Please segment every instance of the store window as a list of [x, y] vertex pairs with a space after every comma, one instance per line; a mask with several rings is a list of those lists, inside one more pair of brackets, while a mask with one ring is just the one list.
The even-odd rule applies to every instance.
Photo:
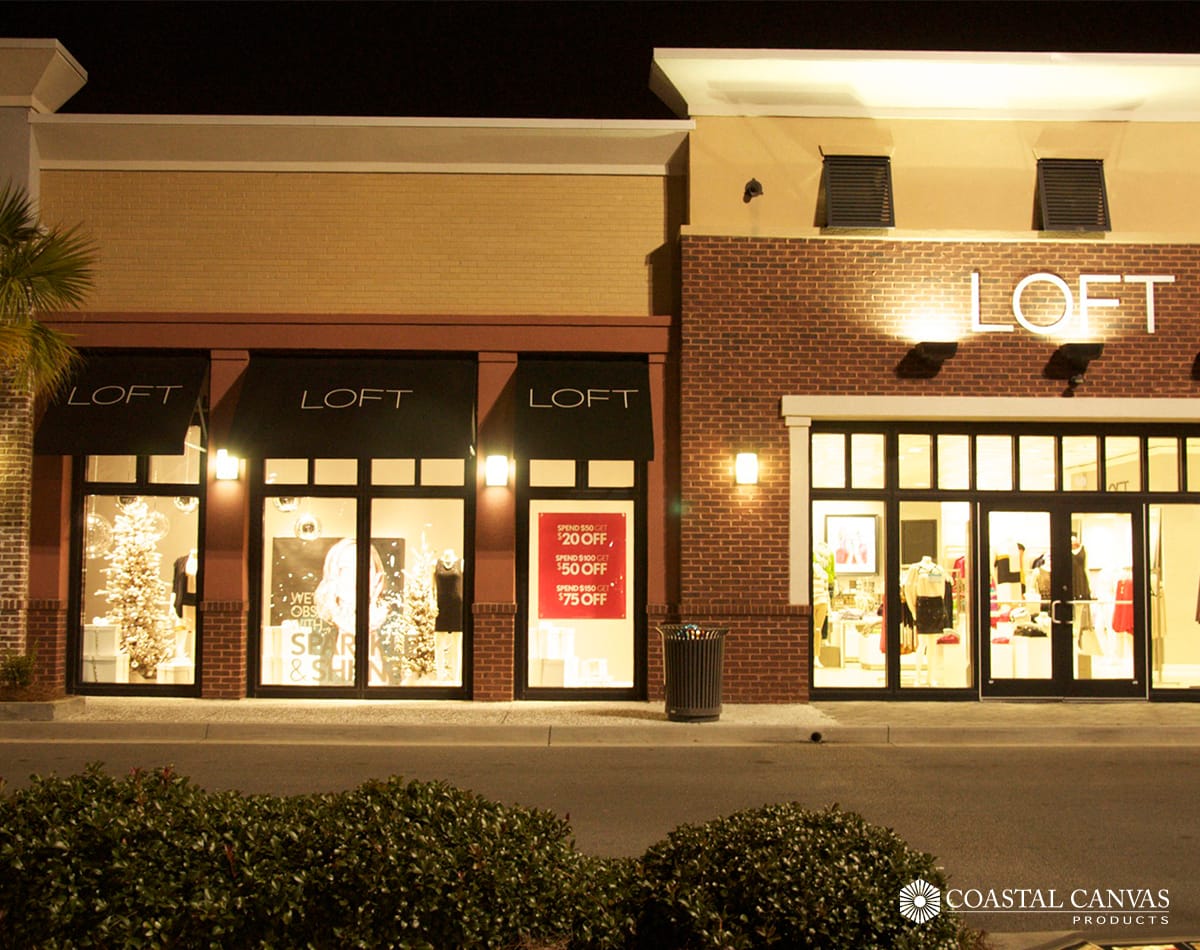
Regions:
[[887, 686], [886, 562], [886, 527], [884, 502], [865, 500], [815, 501], [812, 506], [813, 543], [813, 603], [814, 686], [836, 688], [881, 688]]
[[187, 429], [183, 454], [172, 456], [86, 456], [82, 488], [83, 528], [79, 607], [81, 651], [78, 681], [82, 684], [188, 686], [195, 684], [199, 630], [197, 612], [200, 583], [199, 529], [202, 494], [202, 432], [198, 425]]
[[1151, 684], [1158, 689], [1200, 689], [1200, 624], [1197, 620], [1197, 576], [1195, 538], [1200, 535], [1200, 506], [1181, 504], [1150, 505], [1148, 521], [1149, 549], [1148, 553]]
[[466, 620], [466, 466], [462, 460], [267, 459], [264, 468], [259, 616], [259, 684], [264, 687], [360, 690], [366, 687], [461, 688]]

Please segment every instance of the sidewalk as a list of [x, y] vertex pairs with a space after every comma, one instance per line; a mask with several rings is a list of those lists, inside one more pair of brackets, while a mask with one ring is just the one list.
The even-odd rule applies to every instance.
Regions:
[[580, 745], [741, 745], [815, 742], [906, 745], [991, 744], [1018, 745], [1070, 744], [1200, 745], [1200, 703], [990, 701], [939, 703], [897, 702], [825, 702], [792, 705], [726, 704], [718, 721], [693, 723], [667, 721], [663, 702], [525, 702], [301, 700], [249, 699], [226, 701], [174, 698], [87, 696], [50, 703], [0, 703], [0, 738], [32, 738], [268, 742], [328, 741], [433, 744]]

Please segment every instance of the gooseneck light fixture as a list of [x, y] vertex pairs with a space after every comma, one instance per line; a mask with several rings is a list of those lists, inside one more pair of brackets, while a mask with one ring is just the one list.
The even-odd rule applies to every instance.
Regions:
[[1076, 388], [1084, 382], [1086, 373], [1091, 362], [1101, 357], [1104, 347], [1104, 343], [1094, 342], [1063, 343], [1053, 354], [1045, 369], [1045, 375], [1051, 378], [1068, 380], [1068, 387], [1063, 396], [1073, 396]]
[[755, 198], [763, 195], [763, 186], [756, 178], [751, 178], [744, 186], [743, 203], [749, 203]]
[[931, 378], [937, 375], [945, 362], [953, 358], [957, 353], [958, 345], [957, 341], [924, 341], [914, 344], [897, 367], [897, 374], [904, 378]]

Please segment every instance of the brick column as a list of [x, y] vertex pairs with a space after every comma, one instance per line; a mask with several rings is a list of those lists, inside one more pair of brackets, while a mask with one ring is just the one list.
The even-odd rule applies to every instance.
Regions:
[[36, 653], [35, 684], [40, 687], [52, 687], [56, 695], [65, 695], [67, 655], [67, 604], [64, 600], [48, 599], [29, 601], [27, 624], [27, 636], [28, 648]]
[[473, 626], [473, 668], [472, 673], [473, 699], [480, 701], [510, 701], [514, 699], [514, 656], [516, 603], [475, 603], [472, 608]]
[[240, 601], [204, 601], [199, 606], [203, 627], [201, 697], [209, 699], [241, 699], [247, 694], [247, 603]]
[[0, 654], [27, 652], [26, 607], [28, 594], [32, 455], [32, 395], [27, 380], [19, 373], [0, 375]]

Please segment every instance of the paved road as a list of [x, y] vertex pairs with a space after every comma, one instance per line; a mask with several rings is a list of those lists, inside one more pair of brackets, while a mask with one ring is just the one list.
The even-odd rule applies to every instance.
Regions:
[[1158, 914], [1123, 915], [1111, 926], [1111, 914], [1048, 914], [985, 914], [972, 917], [977, 926], [991, 931], [1072, 930], [1119, 939], [1200, 933], [1200, 755], [1195, 747], [1071, 746], [1041, 747], [969, 746], [958, 747], [788, 744], [702, 748], [505, 746], [483, 745], [426, 746], [206, 742], [0, 742], [0, 774], [16, 786], [30, 773], [72, 773], [92, 761], [103, 761], [111, 771], [170, 763], [205, 787], [282, 794], [337, 790], [392, 773], [425, 780], [442, 779], [498, 800], [545, 808], [570, 817], [581, 850], [604, 855], [636, 855], [681, 822], [696, 822], [768, 802], [794, 800], [815, 808], [835, 802], [895, 830], [913, 845], [937, 855], [957, 888], [981, 890], [1035, 889], [1068, 906], [1077, 889], [1167, 889], [1171, 905], [1165, 925]]

